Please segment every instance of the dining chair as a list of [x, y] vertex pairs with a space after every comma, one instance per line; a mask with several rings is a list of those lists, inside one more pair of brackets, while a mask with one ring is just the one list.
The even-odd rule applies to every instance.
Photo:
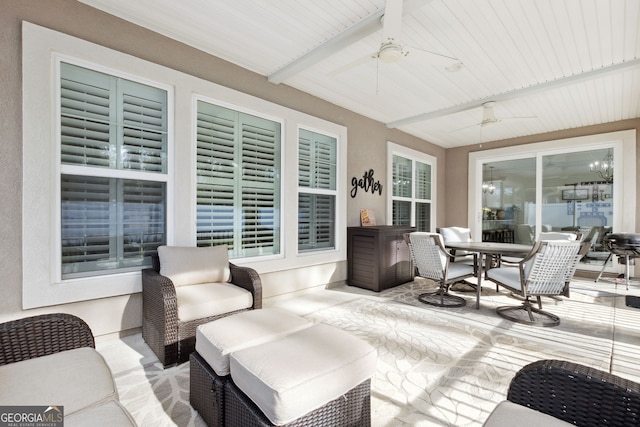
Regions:
[[[564, 240], [541, 240], [535, 243], [530, 253], [515, 266], [503, 266], [486, 270], [486, 279], [492, 281], [524, 299], [523, 303], [518, 306], [501, 306], [496, 309], [497, 313], [502, 317], [515, 322], [540, 326], [556, 326], [561, 322], [559, 317], [542, 309], [541, 296], [569, 296], [569, 285], [580, 260], [589, 248], [588, 243]], [[537, 308], [530, 301], [534, 296], [537, 301]]]
[[[539, 234], [537, 241], [554, 240], [579, 241], [582, 233], [573, 231], [571, 232], [544, 232], [544, 231]], [[524, 259], [521, 257], [501, 257], [500, 261], [506, 265], [516, 265]]]
[[[443, 241], [445, 248], [451, 243], [472, 242], [471, 230], [470, 228], [455, 226], [448, 227], [437, 228], [436, 232], [442, 236]], [[451, 262], [474, 264], [476, 259], [473, 252], [453, 249], [449, 249], [449, 250], [453, 256], [450, 259]], [[475, 291], [477, 285], [464, 280], [460, 280], [452, 284], [451, 289], [460, 292], [466, 292]], [[482, 262], [482, 258], [478, 259]]]
[[[416, 275], [435, 281], [439, 286], [435, 292], [422, 293], [418, 296], [418, 300], [426, 304], [442, 307], [460, 307], [466, 305], [466, 299], [448, 293], [450, 285], [469, 277], [477, 276], [477, 262], [470, 264], [451, 262], [452, 253], [445, 249], [441, 235], [437, 233], [419, 232], [413, 232], [405, 235], [416, 271]], [[477, 254], [473, 254], [474, 261], [477, 261]]]
[[[472, 241], [470, 228], [455, 226], [443, 227], [436, 229], [437, 233], [441, 235], [445, 246], [449, 243], [471, 242]], [[455, 262], [458, 261], [473, 261], [472, 257], [473, 253], [467, 251], [455, 250], [450, 251], [453, 255], [451, 261]]]

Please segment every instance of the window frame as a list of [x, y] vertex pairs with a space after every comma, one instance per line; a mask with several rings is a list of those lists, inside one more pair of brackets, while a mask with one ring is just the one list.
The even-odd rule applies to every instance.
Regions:
[[[60, 63], [64, 62], [164, 90], [167, 94], [167, 171], [162, 178], [166, 183], [166, 241], [172, 240], [173, 202], [173, 180], [174, 121], [175, 89], [163, 79], [160, 66], [109, 49], [24, 22], [23, 27], [23, 166], [23, 207], [22, 211], [23, 281], [22, 305], [25, 309], [131, 294], [141, 291], [140, 269], [80, 277], [62, 279], [61, 250], [61, 190], [60, 179], [64, 171], [82, 167], [61, 164], [60, 79]], [[122, 179], [135, 179], [150, 180], [150, 173], [138, 171], [123, 171]], [[86, 170], [82, 175], [109, 177], [108, 171]]]
[[[340, 194], [346, 192], [346, 186], [343, 180], [339, 179], [340, 172], [342, 163], [340, 154], [341, 150], [341, 140], [340, 135], [316, 128], [301, 125], [297, 127], [296, 136], [296, 178], [295, 182], [297, 190], [296, 207], [299, 208], [299, 198], [301, 193], [315, 195], [328, 195], [334, 197], [334, 229], [338, 231], [339, 222], [338, 218], [339, 206], [341, 202]], [[301, 187], [299, 184], [299, 162], [300, 156], [299, 137], [302, 130], [335, 139], [335, 143], [336, 169], [334, 178], [335, 182], [335, 189], [324, 189], [309, 187]], [[299, 216], [296, 225], [296, 236], [297, 242], [296, 249], [298, 256], [312, 255], [323, 252], [334, 252], [338, 250], [338, 236], [340, 233], [334, 231], [333, 242], [333, 246], [320, 248], [304, 249], [300, 249], [299, 232]]]
[[[416, 173], [416, 162], [424, 163], [429, 165], [431, 169], [431, 197], [428, 201], [430, 205], [430, 230], [423, 230], [425, 231], [434, 232], [437, 219], [436, 217], [437, 185], [437, 158], [431, 155], [388, 141], [387, 142], [387, 189], [387, 207], [386, 214], [390, 225], [393, 221], [393, 204], [394, 200], [408, 201], [411, 203], [410, 214], [410, 226], [415, 227], [416, 221], [415, 215], [416, 203], [423, 202], [427, 199], [416, 198], [416, 188], [417, 184]], [[404, 197], [393, 196], [393, 155], [410, 159], [412, 164], [412, 194], [410, 198]]]
[[[68, 273], [64, 273], [62, 265], [62, 188], [61, 181], [63, 176], [115, 179], [122, 184], [126, 181], [144, 181], [164, 184], [164, 233], [166, 242], [168, 223], [167, 217], [168, 187], [169, 178], [168, 174], [170, 160], [169, 153], [169, 92], [165, 87], [161, 87], [156, 84], [142, 83], [135, 77], [117, 75], [118, 70], [110, 70], [98, 69], [90, 65], [81, 65], [81, 67], [92, 72], [104, 74], [111, 80], [116, 79], [126, 81], [124, 85], [129, 87], [129, 82], [149, 86], [162, 91], [166, 94], [166, 141], [164, 167], [158, 172], [145, 171], [135, 168], [128, 169], [120, 166], [119, 155], [116, 155], [116, 164], [109, 167], [62, 162], [62, 117], [61, 94], [62, 63], [74, 66], [79, 66], [76, 59], [69, 60], [54, 54], [53, 61], [57, 78], [54, 113], [57, 117], [56, 140], [59, 172], [56, 184], [56, 192], [59, 204], [56, 214], [56, 226], [59, 231], [55, 237], [55, 244], [58, 249], [55, 276], [62, 284], [71, 280], [131, 272], [135, 272], [151, 265], [141, 266], [124, 266], [119, 268]], [[110, 135], [109, 145], [122, 143], [121, 134], [114, 137]], [[118, 99], [114, 106], [110, 103], [109, 107], [111, 110], [123, 107], [123, 100]], [[111, 226], [122, 226], [125, 224], [110, 223]], [[116, 235], [112, 240], [118, 241], [118, 237], [125, 237]], [[119, 207], [124, 204], [124, 200], [117, 203]], [[118, 88], [118, 92], [122, 92], [122, 88]], [[130, 95], [134, 92], [126, 92]], [[123, 122], [118, 126], [124, 126]]]
[[[284, 227], [284, 222], [282, 212], [284, 211], [283, 184], [282, 172], [285, 167], [284, 149], [285, 141], [284, 133], [285, 123], [283, 119], [236, 105], [228, 103], [199, 94], [194, 94], [193, 99], [193, 106], [194, 110], [193, 119], [193, 165], [193, 179], [194, 181], [192, 199], [194, 203], [194, 225], [195, 229], [193, 233], [194, 245], [197, 245], [197, 189], [198, 181], [197, 158], [197, 148], [198, 142], [197, 137], [198, 107], [198, 103], [202, 102], [243, 114], [257, 117], [261, 119], [274, 122], [280, 124], [280, 142], [279, 153], [280, 157], [279, 202], [277, 209], [279, 209], [279, 251], [272, 254], [231, 258], [235, 262], [244, 262], [256, 260], [263, 260], [278, 259], [283, 257]], [[239, 209], [235, 205], [234, 210]]]

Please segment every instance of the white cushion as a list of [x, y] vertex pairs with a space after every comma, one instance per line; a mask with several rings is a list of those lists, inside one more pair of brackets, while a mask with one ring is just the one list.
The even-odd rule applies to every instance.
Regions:
[[137, 425], [131, 416], [123, 406], [118, 401], [112, 400], [105, 403], [87, 408], [67, 416], [65, 406], [65, 412], [64, 423], [65, 427], [72, 427], [76, 426], [81, 427], [91, 426], [92, 427], [135, 426]]
[[510, 287], [517, 290], [521, 290], [522, 285], [521, 284], [519, 268], [517, 267], [501, 267], [499, 268], [494, 268], [490, 269], [486, 272], [488, 278], [493, 279]]
[[230, 272], [228, 256], [228, 249], [226, 245], [219, 245], [221, 246], [200, 247], [162, 246], [158, 247], [158, 254], [160, 262], [160, 274], [171, 279], [175, 287], [201, 283], [224, 282], [229, 282], [231, 277]]
[[184, 285], [176, 288], [176, 292], [178, 319], [184, 322], [222, 314], [251, 307], [253, 304], [253, 297], [250, 291], [230, 283], [201, 283], [193, 285]]
[[65, 416], [72, 414], [88, 406], [112, 400], [117, 398], [117, 390], [110, 370], [103, 357], [93, 348], [86, 347], [66, 351], [0, 366], [0, 405], [64, 405]]
[[230, 359], [231, 376], [234, 382], [260, 409], [273, 424], [280, 425], [288, 423], [316, 409], [341, 396], [364, 381], [372, 377], [375, 372], [377, 355], [375, 349], [366, 342], [344, 331], [325, 324], [317, 324], [282, 338], [232, 353]]
[[439, 229], [439, 232], [443, 237], [445, 243], [451, 243], [470, 242], [471, 240], [470, 229], [461, 227], [444, 227]]
[[[444, 227], [439, 229], [439, 233], [442, 235], [444, 242], [445, 247], [449, 243], [471, 242], [471, 236], [469, 228], [459, 227], [453, 226], [455, 227]], [[462, 257], [461, 259], [473, 253], [467, 251], [459, 250], [455, 250], [456, 257]]]
[[474, 266], [469, 264], [459, 263], [450, 263], [448, 273], [448, 279], [455, 279], [455, 278], [471, 274], [474, 274]]
[[229, 354], [236, 351], [283, 337], [289, 334], [313, 325], [312, 321], [286, 311], [273, 308], [260, 309], [247, 311], [229, 316], [198, 326], [196, 330], [196, 350], [215, 372], [220, 376], [225, 376], [230, 374], [229, 361]]
[[546, 414], [509, 401], [503, 401], [497, 405], [483, 425], [486, 427], [503, 427], [507, 426], [530, 427], [538, 427], [542, 426], [549, 427], [562, 427], [571, 426], [571, 424]]
[[573, 233], [553, 232], [541, 232], [539, 236], [539, 240], [542, 241], [554, 240], [558, 240], [577, 241], [577, 234]]

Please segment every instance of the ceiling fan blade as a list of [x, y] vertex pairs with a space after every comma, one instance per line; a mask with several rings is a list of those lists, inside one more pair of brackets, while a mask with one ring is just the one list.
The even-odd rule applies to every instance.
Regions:
[[455, 129], [448, 133], [454, 133], [458, 132], [475, 127], [479, 127], [482, 126], [482, 123], [475, 123], [471, 125], [470, 125]]
[[413, 59], [416, 59], [432, 65], [436, 65], [446, 67], [451, 67], [456, 66], [461, 67], [462, 63], [456, 58], [434, 52], [421, 49], [415, 47], [405, 46], [403, 50], [405, 51], [407, 56]]
[[366, 55], [337, 68], [329, 73], [327, 74], [331, 76], [335, 76], [349, 70], [357, 67], [368, 62], [376, 59], [379, 52], [373, 52]]
[[382, 44], [390, 43], [398, 43], [401, 37], [402, 21], [402, 16], [403, 0], [386, 0], [385, 11], [383, 17], [383, 39]]
[[521, 120], [532, 119], [536, 119], [539, 117], [535, 116], [521, 116], [517, 117], [504, 117], [500, 119], [504, 121], [509, 120]]

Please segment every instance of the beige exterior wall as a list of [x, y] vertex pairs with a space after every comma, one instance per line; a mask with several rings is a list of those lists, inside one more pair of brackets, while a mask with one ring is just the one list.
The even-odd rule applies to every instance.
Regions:
[[[0, 190], [2, 197], [0, 208], [0, 321], [46, 312], [66, 312], [78, 315], [88, 322], [97, 336], [116, 334], [122, 331], [137, 330], [141, 325], [141, 295], [135, 294], [30, 310], [22, 309], [22, 112], [21, 24], [24, 20], [165, 66], [347, 127], [348, 131], [347, 178], [360, 177], [366, 171], [373, 168], [376, 180], [387, 183], [386, 148], [387, 140], [437, 157], [437, 226], [466, 224], [467, 220], [467, 154], [481, 148], [473, 146], [447, 150], [351, 112], [287, 86], [269, 84], [265, 77], [240, 68], [215, 57], [109, 15], [72, 0], [4, 0], [1, 7], [0, 20], [0, 49], [2, 56], [0, 63]], [[341, 262], [301, 269], [278, 271], [263, 276], [265, 298], [346, 280], [346, 259]], [[359, 225], [359, 208], [374, 208], [379, 223], [386, 223], [386, 196], [389, 189], [385, 186], [382, 196], [360, 191], [355, 199], [347, 198], [347, 226]], [[609, 125], [487, 144], [481, 149], [640, 127], [640, 119]]]

